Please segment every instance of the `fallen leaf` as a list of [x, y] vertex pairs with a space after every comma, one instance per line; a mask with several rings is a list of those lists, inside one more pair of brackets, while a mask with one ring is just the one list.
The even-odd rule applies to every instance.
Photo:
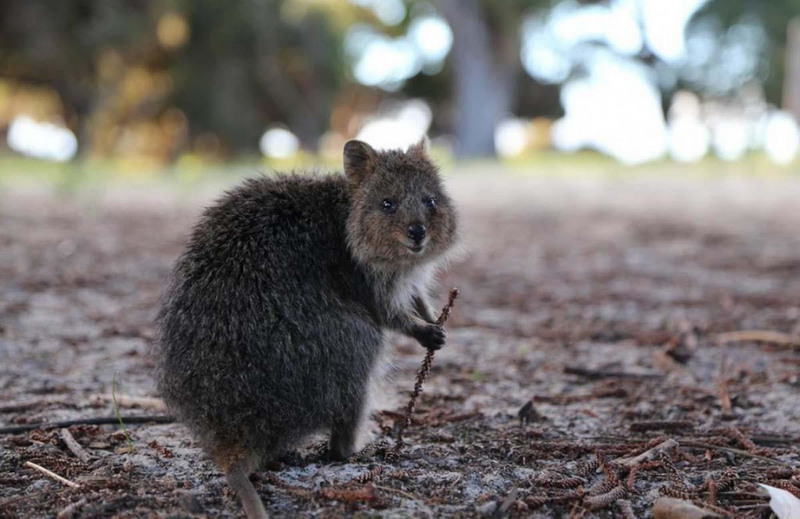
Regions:
[[769, 504], [778, 519], [800, 519], [800, 500], [788, 491], [763, 484], [758, 484], [769, 493], [771, 499]]

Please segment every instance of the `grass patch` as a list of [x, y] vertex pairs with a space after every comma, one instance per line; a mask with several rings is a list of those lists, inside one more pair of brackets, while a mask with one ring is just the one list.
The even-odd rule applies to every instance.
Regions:
[[115, 372], [112, 378], [112, 399], [114, 410], [115, 416], [118, 420], [120, 427], [124, 434], [129, 448], [129, 452], [133, 453], [134, 448], [131, 436], [124, 423], [123, 419], [119, 410], [119, 406], [116, 397], [116, 390], [117, 386], [116, 377], [117, 373]]

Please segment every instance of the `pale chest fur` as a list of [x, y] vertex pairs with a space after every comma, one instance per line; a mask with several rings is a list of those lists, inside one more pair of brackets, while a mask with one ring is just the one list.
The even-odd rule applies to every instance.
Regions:
[[414, 294], [426, 294], [432, 284], [436, 268], [436, 264], [431, 263], [418, 266], [407, 272], [397, 276], [388, 288], [389, 292], [388, 297], [391, 308], [396, 311], [406, 311], [412, 307]]

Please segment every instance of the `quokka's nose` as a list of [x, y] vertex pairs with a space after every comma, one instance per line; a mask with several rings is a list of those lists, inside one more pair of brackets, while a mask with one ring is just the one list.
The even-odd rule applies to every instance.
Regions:
[[407, 233], [408, 237], [417, 242], [421, 242], [425, 238], [426, 234], [426, 229], [424, 225], [416, 223], [408, 226]]

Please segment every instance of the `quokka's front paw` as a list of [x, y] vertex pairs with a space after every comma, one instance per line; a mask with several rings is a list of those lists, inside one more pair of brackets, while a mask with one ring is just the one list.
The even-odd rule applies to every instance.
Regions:
[[414, 338], [424, 347], [428, 349], [437, 350], [446, 344], [446, 332], [442, 326], [437, 324], [428, 324], [423, 326], [420, 326], [414, 330]]

